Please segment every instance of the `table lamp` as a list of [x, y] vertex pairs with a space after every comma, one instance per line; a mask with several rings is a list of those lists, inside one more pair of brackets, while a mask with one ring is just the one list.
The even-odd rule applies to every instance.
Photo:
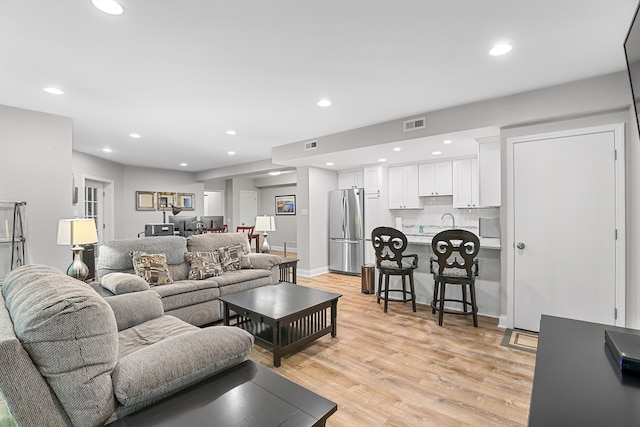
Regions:
[[96, 226], [94, 219], [83, 219], [77, 218], [75, 219], [63, 219], [59, 220], [57, 239], [57, 244], [62, 245], [72, 245], [71, 249], [74, 253], [74, 257], [73, 261], [66, 271], [68, 275], [84, 282], [89, 273], [87, 265], [83, 262], [82, 253], [85, 249], [80, 245], [97, 243], [98, 241]]
[[[182, 208], [180, 207], [178, 207], [172, 204], [170, 204], [170, 205], [172, 209], [172, 215], [175, 216], [179, 214], [182, 210]], [[166, 223], [166, 211], [163, 211], [163, 223], [167, 224]]]
[[264, 240], [259, 250], [263, 253], [270, 253], [270, 246], [267, 240], [268, 232], [276, 230], [275, 223], [275, 218], [272, 216], [257, 216], [256, 219], [254, 231], [259, 232], [263, 232]]

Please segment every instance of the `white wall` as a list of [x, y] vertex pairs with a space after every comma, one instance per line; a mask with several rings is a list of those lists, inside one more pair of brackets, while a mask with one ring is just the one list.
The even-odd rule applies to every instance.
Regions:
[[[194, 173], [147, 168], [124, 166], [124, 177], [123, 196], [121, 208], [124, 215], [123, 223], [117, 228], [122, 232], [118, 234], [123, 238], [133, 238], [143, 231], [145, 223], [161, 223], [163, 219], [162, 211], [136, 211], [135, 191], [141, 191], [164, 192], [195, 193], [195, 209], [191, 211], [182, 211], [179, 216], [203, 216], [204, 184], [200, 182], [195, 182]], [[167, 217], [172, 214], [167, 211]]]
[[271, 187], [265, 187], [260, 190], [260, 202], [258, 208], [258, 215], [267, 215], [275, 217], [276, 225], [276, 231], [269, 233], [268, 241], [273, 249], [282, 250], [284, 246], [284, 242], [287, 242], [287, 250], [297, 247], [297, 221], [296, 216], [299, 215], [299, 209], [297, 209], [296, 215], [275, 215], [275, 197], [283, 195], [296, 195], [297, 191], [295, 185], [287, 185], [289, 186]]
[[56, 245], [58, 219], [72, 217], [72, 122], [69, 118], [0, 105], [0, 147], [2, 162], [0, 169], [0, 200], [15, 200], [26, 201], [28, 262], [46, 264], [66, 271], [72, 259], [70, 247]]
[[628, 125], [626, 129], [626, 194], [626, 227], [627, 257], [626, 272], [627, 288], [626, 301], [627, 327], [640, 329], [640, 138], [638, 134], [638, 128], [635, 122], [636, 118], [634, 107], [630, 106], [628, 117]]

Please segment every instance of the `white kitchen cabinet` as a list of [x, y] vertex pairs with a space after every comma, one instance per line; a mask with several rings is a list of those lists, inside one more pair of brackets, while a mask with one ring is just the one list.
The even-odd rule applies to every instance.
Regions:
[[423, 206], [418, 194], [418, 165], [406, 165], [408, 166], [389, 167], [388, 171], [389, 197], [389, 209], [421, 209]]
[[479, 202], [481, 206], [500, 206], [501, 202], [501, 186], [500, 141], [498, 136], [493, 137], [477, 139], [478, 145], [478, 178]]
[[443, 161], [445, 162], [428, 163], [419, 165], [419, 196], [444, 196], [453, 194], [452, 167], [452, 161]]
[[374, 167], [368, 167], [364, 168], [364, 184], [365, 194], [380, 194], [382, 187], [382, 167], [378, 166]]
[[364, 184], [364, 178], [363, 171], [347, 171], [338, 173], [338, 188], [340, 189], [363, 188]]
[[453, 172], [453, 208], [462, 208], [479, 207], [478, 194], [477, 157], [472, 159], [452, 160]]

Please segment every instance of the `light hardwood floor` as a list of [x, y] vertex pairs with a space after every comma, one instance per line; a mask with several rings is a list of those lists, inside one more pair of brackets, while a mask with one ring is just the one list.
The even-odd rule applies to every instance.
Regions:
[[439, 328], [429, 307], [419, 305], [417, 313], [412, 313], [410, 304], [391, 303], [386, 314], [371, 295], [361, 294], [360, 277], [328, 273], [311, 279], [299, 277], [297, 284], [342, 294], [338, 304], [337, 338], [322, 337], [298, 353], [285, 357], [280, 368], [274, 368], [272, 354], [257, 344], [249, 358], [273, 371], [337, 403], [339, 410], [327, 422], [328, 427], [357, 426], [521, 426], [527, 424], [528, 412], [535, 361], [535, 354], [500, 346], [505, 330], [497, 328], [497, 319], [479, 317], [479, 328], [474, 328], [470, 317], [445, 315], [444, 326]]

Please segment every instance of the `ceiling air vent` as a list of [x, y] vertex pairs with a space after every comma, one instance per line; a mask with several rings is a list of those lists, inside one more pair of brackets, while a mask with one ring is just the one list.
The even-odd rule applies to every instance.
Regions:
[[318, 141], [316, 140], [314, 141], [310, 141], [305, 143], [305, 147], [304, 149], [305, 151], [310, 150], [317, 149], [318, 145]]
[[424, 117], [419, 117], [421, 118], [416, 118], [409, 120], [404, 121], [403, 124], [403, 128], [404, 132], [413, 131], [413, 130], [422, 129], [426, 128], [426, 118]]

